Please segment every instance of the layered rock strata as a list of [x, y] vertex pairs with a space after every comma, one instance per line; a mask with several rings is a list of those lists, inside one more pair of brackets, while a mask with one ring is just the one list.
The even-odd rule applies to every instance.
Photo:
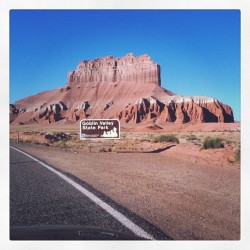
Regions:
[[169, 122], [181, 123], [181, 124], [190, 122], [194, 124], [201, 123], [207, 123], [211, 122], [220, 123], [227, 123], [234, 122], [232, 109], [228, 105], [224, 105], [216, 99], [209, 100], [203, 99], [203, 101], [199, 103], [195, 102], [195, 98], [189, 97], [191, 101], [176, 101], [173, 99], [167, 103], [164, 103], [152, 97], [148, 98], [143, 98], [138, 101], [135, 105], [131, 106], [120, 112], [119, 117], [120, 120], [126, 123], [132, 122], [133, 123], [139, 123], [145, 120], [153, 120], [158, 124], [163, 124]]
[[144, 55], [137, 57], [130, 53], [124, 57], [116, 58], [110, 56], [87, 61], [81, 61], [76, 70], [69, 72], [67, 84], [64, 87], [40, 93], [20, 100], [15, 103], [10, 105], [10, 123], [16, 124], [37, 123], [47, 124], [57, 122], [75, 123], [82, 119], [118, 118], [124, 126], [131, 124], [139, 124], [145, 121], [151, 121], [157, 124], [178, 123], [197, 123], [218, 122], [223, 123], [234, 122], [233, 113], [232, 109], [215, 98], [201, 97], [188, 97], [177, 95], [161, 87], [160, 70], [160, 66], [151, 60], [148, 55]]
[[144, 55], [137, 57], [130, 53], [124, 57], [120, 58], [115, 58], [111, 56], [100, 58], [93, 60], [85, 60], [80, 63], [75, 71], [68, 72], [68, 83], [71, 85], [79, 83], [83, 84], [86, 83], [107, 83], [122, 82], [128, 84], [136, 84], [147, 83], [160, 85], [160, 66], [152, 61], [148, 55]]

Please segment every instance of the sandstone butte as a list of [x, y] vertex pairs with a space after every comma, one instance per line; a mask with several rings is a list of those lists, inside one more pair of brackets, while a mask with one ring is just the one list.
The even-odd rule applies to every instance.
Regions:
[[144, 122], [151, 122], [157, 126], [165, 125], [170, 123], [181, 124], [188, 123], [192, 124], [203, 123], [233, 123], [234, 119], [231, 107], [222, 103], [218, 99], [200, 96], [185, 96], [177, 95], [161, 87], [160, 66], [151, 60], [148, 55], [134, 56], [131, 52], [125, 56], [120, 58], [116, 58], [109, 56], [80, 62], [76, 70], [69, 72], [67, 82], [65, 86], [52, 90], [43, 92], [20, 100], [10, 105], [10, 124], [30, 124], [34, 123], [47, 124], [58, 122], [59, 123], [75, 123], [82, 119], [116, 118], [121, 121], [122, 126], [135, 126]]

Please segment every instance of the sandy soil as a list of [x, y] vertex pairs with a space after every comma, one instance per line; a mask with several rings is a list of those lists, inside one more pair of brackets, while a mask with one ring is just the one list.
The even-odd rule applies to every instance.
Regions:
[[[187, 137], [182, 137], [179, 144], [154, 144], [152, 150], [158, 148], [165, 148], [157, 153], [114, 153], [86, 152], [85, 148], [55, 147], [25, 143], [13, 143], [18, 147], [36, 156], [54, 166], [76, 176], [85, 181], [114, 200], [158, 227], [175, 240], [194, 240], [198, 239], [207, 240], [236, 240], [240, 239], [240, 163], [231, 159], [233, 147], [237, 145], [228, 143], [224, 149], [217, 149], [201, 150], [199, 140], [188, 144]], [[143, 133], [140, 141], [137, 137], [138, 145], [149, 150], [152, 146]], [[230, 138], [226, 133], [225, 138]]]

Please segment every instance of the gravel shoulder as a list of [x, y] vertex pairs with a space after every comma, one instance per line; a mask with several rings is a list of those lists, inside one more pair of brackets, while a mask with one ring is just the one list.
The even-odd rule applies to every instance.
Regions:
[[202, 157], [197, 152], [197, 148], [179, 144], [159, 153], [95, 153], [85, 152], [80, 149], [68, 149], [28, 143], [12, 143], [10, 144], [25, 151], [39, 158], [47, 163], [75, 176], [91, 185], [99, 191], [105, 194], [115, 201], [151, 223], [176, 240], [240, 240], [240, 171], [239, 164], [222, 163], [218, 160], [222, 155], [221, 149], [206, 151]]

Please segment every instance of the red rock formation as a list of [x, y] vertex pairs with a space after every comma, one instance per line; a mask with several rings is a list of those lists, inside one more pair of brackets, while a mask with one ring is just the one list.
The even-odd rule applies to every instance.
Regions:
[[40, 93], [20, 100], [15, 103], [10, 105], [10, 122], [14, 124], [39, 123], [70, 122], [76, 122], [85, 118], [119, 118], [124, 125], [129, 124], [137, 124], [143, 121], [152, 121], [157, 124], [176, 123], [194, 123], [217, 122], [223, 123], [228, 122], [234, 122], [232, 109], [213, 98], [203, 97], [188, 97], [176, 95], [169, 91], [161, 87], [160, 74], [160, 66], [153, 62], [148, 55], [144, 55], [137, 57], [132, 54], [129, 54], [121, 58], [108, 57], [98, 58], [94, 60], [81, 62], [75, 71], [69, 72], [66, 86], [53, 90]]
[[156, 118], [158, 118], [163, 110], [165, 105], [156, 99], [152, 97], [147, 99], [145, 98], [140, 99], [136, 104], [120, 112], [120, 113], [118, 117], [122, 122], [129, 123], [127, 122], [139, 123], [144, 120], [150, 120]]
[[214, 99], [211, 100], [207, 99], [207, 102], [203, 101], [202, 103], [196, 103], [194, 98], [190, 98], [190, 101], [181, 100], [181, 102], [172, 100], [168, 103], [163, 103], [156, 99], [152, 97], [148, 99], [142, 99], [134, 105], [120, 112], [119, 117], [120, 120], [126, 123], [132, 122], [133, 123], [139, 123], [144, 120], [148, 120], [152, 119], [159, 124], [163, 124], [167, 122], [183, 123], [187, 123], [189, 122], [193, 123], [220, 122], [234, 122], [232, 110], [229, 106], [221, 104], [218, 100]]
[[124, 57], [120, 58], [115, 58], [111, 56], [100, 58], [93, 60], [85, 60], [80, 63], [75, 71], [69, 72], [68, 77], [68, 81], [69, 85], [73, 85], [78, 83], [82, 84], [87, 83], [107, 83], [122, 82], [128, 84], [136, 84], [147, 83], [160, 85], [160, 66], [153, 62], [148, 55], [144, 55], [137, 57], [130, 53]]

